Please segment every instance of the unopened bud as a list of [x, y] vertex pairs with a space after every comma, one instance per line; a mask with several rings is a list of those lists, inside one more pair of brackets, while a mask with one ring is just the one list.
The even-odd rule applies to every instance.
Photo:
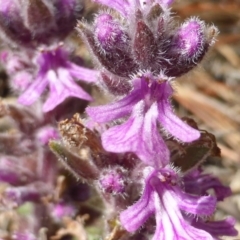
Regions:
[[[97, 168], [91, 161], [91, 159], [86, 159], [85, 160], [83, 156], [78, 156], [77, 153], [72, 152], [64, 147], [62, 144], [56, 141], [49, 141], [49, 146], [51, 150], [67, 169], [78, 179], [82, 178], [87, 180], [96, 179], [98, 178], [99, 172]], [[84, 149], [81, 151], [84, 152]]]
[[126, 184], [125, 174], [123, 169], [121, 168], [118, 168], [114, 169], [106, 169], [102, 171], [101, 176], [99, 180], [99, 185], [103, 192], [117, 194], [122, 194], [125, 192]]
[[115, 50], [113, 49], [120, 48], [125, 48], [128, 43], [129, 38], [128, 38], [126, 33], [122, 30], [120, 25], [115, 21], [113, 19], [111, 15], [109, 14], [102, 14], [97, 17], [95, 22], [96, 26], [95, 28], [96, 36], [96, 40], [98, 41], [99, 45], [103, 50], [108, 51]]
[[[200, 62], [209, 48], [210, 45], [214, 42], [214, 38], [216, 34], [216, 28], [207, 28], [203, 22], [196, 18], [193, 18], [186, 21], [177, 31], [174, 36], [172, 40], [171, 46], [168, 51], [167, 57], [171, 62], [168, 67], [167, 71], [168, 71], [167, 75], [172, 75], [170, 76], [176, 77], [181, 75], [189, 71]], [[214, 29], [211, 32], [210, 29]]]
[[102, 66], [112, 73], [117, 75], [121, 77], [129, 77], [137, 68], [137, 66], [135, 62], [131, 57], [131, 53], [125, 49], [121, 48], [122, 44], [120, 47], [116, 47], [110, 51], [103, 51], [99, 48], [99, 44], [100, 43], [96, 42], [96, 38], [93, 32], [86, 26], [82, 23], [78, 23], [77, 29], [85, 39], [90, 48], [97, 59]]

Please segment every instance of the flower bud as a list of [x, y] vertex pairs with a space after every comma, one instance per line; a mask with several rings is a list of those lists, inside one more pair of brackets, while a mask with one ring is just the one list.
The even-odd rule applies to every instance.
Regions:
[[106, 169], [102, 171], [99, 181], [99, 184], [100, 188], [103, 192], [115, 194], [123, 194], [126, 190], [126, 184], [125, 173], [123, 168], [116, 168], [114, 169]]
[[178, 29], [178, 30], [175, 35], [172, 43], [175, 49], [175, 51], [179, 53], [181, 58], [189, 58], [191, 59], [197, 57], [197, 56], [202, 49], [204, 44], [204, 27], [205, 27], [203, 22], [198, 20], [199, 19], [191, 19], [187, 21]]
[[26, 90], [28, 86], [32, 83], [32, 78], [33, 80], [32, 74], [26, 71], [18, 71], [13, 77], [12, 75], [11, 82], [10, 81], [12, 90], [16, 91], [17, 92], [22, 92]]
[[12, 236], [12, 238], [10, 239], [15, 240], [37, 240], [37, 238], [33, 233], [25, 232], [15, 232]]
[[[56, 141], [50, 141], [49, 144], [50, 149], [69, 171], [78, 179], [83, 178], [89, 180], [98, 178], [99, 172], [96, 166], [92, 163], [90, 159], [84, 159], [84, 157], [77, 154], [67, 149], [61, 144]], [[83, 156], [85, 154], [84, 149], [81, 152]]]
[[5, 69], [9, 77], [11, 89], [17, 92], [18, 93], [24, 91], [30, 84], [33, 80], [33, 73], [35, 69], [35, 67], [32, 62], [32, 57], [30, 53], [28, 52], [22, 52], [6, 51], [2, 51], [0, 54], [0, 62], [4, 64]]
[[173, 2], [175, 0], [158, 0], [159, 4], [162, 6], [166, 7], [170, 7], [170, 6]]
[[105, 68], [112, 73], [117, 75], [121, 77], [129, 77], [132, 73], [136, 71], [137, 67], [136, 63], [133, 60], [129, 51], [127, 51], [120, 46], [116, 46], [109, 51], [104, 51], [104, 52], [100, 49], [99, 48], [99, 43], [97, 42], [93, 32], [86, 26], [82, 23], [78, 23], [77, 29], [81, 34], [89, 46], [95, 56], [101, 65]]
[[181, 27], [177, 30], [172, 40], [170, 49], [167, 54], [167, 58], [169, 58], [171, 63], [167, 69], [168, 75], [175, 77], [179, 76], [189, 71], [200, 62], [209, 48], [212, 44], [217, 33], [215, 27], [206, 27], [203, 22], [196, 18], [192, 18], [183, 23]]
[[129, 38], [126, 33], [122, 30], [120, 24], [117, 23], [110, 14], [101, 14], [96, 18], [95, 23], [96, 40], [98, 41], [100, 47], [105, 51], [109, 51], [113, 50], [122, 46], [124, 49], [128, 43]]

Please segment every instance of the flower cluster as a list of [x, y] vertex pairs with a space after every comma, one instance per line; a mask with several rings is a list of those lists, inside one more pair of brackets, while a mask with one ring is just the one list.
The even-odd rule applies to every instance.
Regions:
[[[0, 212], [0, 239], [51, 239], [60, 240], [72, 238], [82, 240], [93, 239], [146, 240], [190, 240], [194, 239], [209, 240], [218, 239], [222, 236], [234, 236], [238, 234], [234, 228], [235, 220], [231, 217], [221, 220], [215, 220], [213, 216], [218, 202], [223, 200], [231, 194], [229, 187], [224, 187], [217, 178], [203, 172], [202, 163], [210, 156], [220, 156], [220, 151], [212, 134], [199, 129], [194, 121], [188, 118], [180, 118], [175, 113], [171, 101], [174, 91], [174, 81], [197, 66], [215, 40], [217, 29], [213, 26], [208, 26], [196, 17], [189, 18], [179, 25], [169, 10], [173, 0], [93, 0], [112, 9], [98, 11], [92, 23], [76, 20], [82, 17], [84, 6], [82, 0], [6, 0], [0, 4], [0, 34], [4, 47], [0, 53], [0, 60], [8, 76], [12, 94], [18, 103], [5, 99], [0, 102], [0, 207], [5, 210]], [[86, 68], [84, 59], [76, 55], [73, 48], [77, 43], [69, 35], [75, 27], [89, 49], [95, 64], [95, 70]], [[93, 100], [88, 87], [80, 82], [97, 84], [107, 94], [112, 95], [112, 102], [99, 106], [85, 106], [87, 101]], [[8, 227], [1, 220], [1, 215], [11, 223]], [[44, 227], [48, 230], [45, 234]]]
[[[102, 161], [110, 165], [108, 171], [104, 170], [105, 166], [97, 166], [93, 157], [93, 165], [100, 171], [95, 177], [99, 182], [98, 186], [103, 195], [111, 196], [110, 206], [120, 211], [120, 224], [129, 232], [138, 239], [137, 229], [148, 239], [158, 240], [163, 239], [217, 239], [222, 235], [235, 235], [237, 231], [233, 229], [234, 220], [212, 221], [205, 220], [215, 212], [217, 200], [221, 200], [230, 194], [230, 190], [219, 183], [215, 178], [202, 174], [199, 168], [200, 163], [210, 155], [218, 154], [216, 150], [215, 141], [210, 136], [206, 137], [198, 128], [181, 119], [174, 114], [171, 104], [171, 98], [173, 94], [173, 83], [176, 78], [191, 71], [203, 58], [210, 46], [214, 43], [217, 30], [214, 26], [208, 26], [202, 21], [197, 18], [186, 19], [183, 24], [178, 25], [172, 16], [170, 10], [171, 1], [156, 0], [150, 1], [123, 1], [95, 0], [99, 3], [114, 9], [114, 11], [99, 12], [92, 25], [85, 23], [79, 22], [77, 29], [91, 51], [100, 72], [100, 86], [115, 97], [114, 101], [106, 105], [90, 107], [86, 109], [89, 119], [87, 126], [93, 130], [98, 131], [104, 151], [111, 153], [111, 157], [101, 156]], [[197, 156], [188, 155], [188, 148], [201, 143], [206, 148]], [[184, 155], [186, 161], [192, 161], [196, 164], [185, 167], [181, 160]], [[181, 143], [184, 147], [185, 153], [174, 154], [174, 148], [180, 149]], [[215, 189], [215, 196], [209, 195], [207, 190], [211, 188]], [[113, 217], [114, 213], [106, 213], [106, 215]], [[205, 144], [210, 140], [212, 145]], [[126, 198], [120, 200], [119, 195]], [[215, 231], [218, 226], [222, 230]], [[133, 163], [129, 168], [129, 161]], [[205, 176], [209, 182], [207, 185]], [[100, 175], [104, 172], [105, 176]], [[124, 183], [126, 184], [123, 192]], [[119, 168], [124, 170], [115, 170]]]
[[209, 27], [197, 18], [188, 19], [181, 26], [176, 27], [165, 4], [156, 2], [143, 5], [137, 2], [129, 1], [129, 12], [123, 14], [121, 9], [117, 9], [126, 17], [118, 19], [109, 13], [102, 13], [97, 16], [92, 27], [79, 23], [79, 30], [93, 53], [100, 67], [102, 84], [114, 95], [124, 96], [115, 102], [104, 106], [87, 108], [88, 115], [96, 122], [103, 123], [129, 116], [129, 120], [118, 126], [114, 126], [104, 133], [102, 137], [103, 145], [107, 151], [120, 152], [130, 151], [136, 153], [141, 160], [151, 165], [162, 166], [167, 165], [169, 154], [166, 145], [159, 135], [158, 125], [165, 134], [169, 134], [182, 142], [190, 142], [198, 139], [200, 135], [198, 131], [190, 127], [180, 120], [173, 112], [170, 101], [173, 92], [171, 82], [177, 77], [191, 70], [203, 57], [209, 47], [214, 41], [215, 27]]

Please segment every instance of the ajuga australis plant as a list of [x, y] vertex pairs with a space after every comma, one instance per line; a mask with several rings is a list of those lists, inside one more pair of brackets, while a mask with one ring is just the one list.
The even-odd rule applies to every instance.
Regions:
[[[85, 5], [79, 0], [7, 0], [0, 4], [0, 37], [5, 45], [1, 52], [0, 59], [8, 75], [11, 89], [18, 103], [3, 99], [0, 106], [0, 115], [3, 120], [0, 135], [0, 181], [5, 184], [0, 194], [5, 219], [10, 219], [11, 227], [7, 228], [0, 222], [0, 228], [4, 233], [1, 239], [50, 239], [54, 240], [75, 239], [81, 240], [94, 239], [117, 240], [211, 240], [219, 239], [223, 236], [236, 236], [237, 232], [234, 227], [235, 221], [232, 217], [220, 220], [213, 219], [217, 203], [232, 194], [230, 188], [225, 186], [214, 176], [204, 173], [202, 164], [208, 157], [221, 155], [213, 135], [206, 131], [199, 129], [193, 119], [177, 116], [172, 105], [171, 99], [174, 93], [174, 82], [181, 76], [189, 72], [198, 65], [214, 42], [218, 31], [215, 26], [209, 26], [195, 16], [180, 24], [172, 14], [170, 7], [173, 0], [94, 0], [106, 8], [97, 12], [92, 23], [80, 19]], [[87, 88], [79, 85], [80, 81], [97, 85], [106, 93], [112, 96], [112, 102], [99, 106], [88, 106], [83, 114], [84, 103], [93, 100]], [[87, 68], [84, 59], [74, 53], [69, 35], [75, 26], [79, 35], [88, 48], [94, 64], [94, 69]], [[8, 213], [14, 213], [14, 217]]]

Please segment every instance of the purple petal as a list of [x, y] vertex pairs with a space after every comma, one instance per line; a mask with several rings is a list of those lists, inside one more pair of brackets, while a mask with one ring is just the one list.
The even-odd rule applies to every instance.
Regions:
[[95, 121], [100, 123], [107, 122], [123, 117], [130, 114], [134, 105], [135, 104], [142, 98], [136, 90], [129, 95], [119, 101], [107, 105], [95, 107], [89, 107], [85, 110], [91, 118]]
[[202, 219], [194, 220], [192, 223], [192, 225], [196, 227], [204, 230], [210, 233], [214, 236], [237, 236], [238, 234], [238, 232], [235, 228], [234, 230], [234, 226], [236, 222], [234, 218], [230, 217], [229, 217], [224, 220], [218, 221], [208, 221], [204, 222]]
[[94, 107], [89, 107], [85, 110], [91, 118], [95, 121], [100, 123], [107, 122], [129, 115], [132, 111], [134, 105], [138, 102], [148, 93], [149, 89], [147, 82], [144, 79], [138, 78], [132, 82], [133, 88], [133, 90], [125, 97], [118, 101], [114, 103], [102, 106]]
[[[156, 213], [156, 231], [152, 239], [153, 240], [167, 240], [171, 239], [182, 240], [191, 240], [195, 239], [208, 240], [213, 240], [210, 234], [202, 230], [195, 228], [188, 224], [188, 223], [183, 217], [180, 211], [177, 206], [177, 201], [174, 195], [172, 195], [171, 191], [165, 191], [161, 197], [161, 199], [155, 195], [156, 201], [155, 199]], [[159, 198], [159, 200], [156, 199]], [[161, 209], [161, 211], [158, 210]]]
[[38, 76], [36, 79], [27, 89], [18, 99], [18, 102], [24, 105], [30, 105], [36, 101], [40, 96], [46, 88], [48, 84], [48, 80], [46, 76], [42, 75], [44, 76]]
[[200, 133], [198, 130], [194, 129], [185, 123], [174, 114], [172, 109], [170, 105], [167, 101], [163, 101], [158, 104], [159, 114], [158, 119], [160, 123], [165, 129], [168, 132], [173, 136], [180, 140], [184, 142], [191, 142], [199, 138], [200, 137]]
[[143, 161], [149, 164], [154, 165], [161, 166], [166, 165], [169, 161], [169, 152], [165, 144], [158, 131], [156, 123], [157, 114], [157, 107], [154, 103], [145, 115], [144, 110], [145, 105], [143, 101], [140, 101], [134, 108], [133, 112], [131, 116], [128, 121], [119, 126], [115, 126], [105, 132], [102, 136], [102, 142], [103, 146], [107, 151], [120, 153], [121, 152], [133, 152]]
[[199, 194], [203, 195], [206, 194], [209, 189], [213, 189], [215, 193], [216, 197], [218, 201], [222, 201], [225, 198], [231, 195], [231, 190], [229, 187], [222, 185], [222, 183], [216, 177], [212, 176], [209, 174], [201, 174], [201, 172], [196, 172], [196, 174], [188, 173], [184, 178], [185, 191], [192, 194]]
[[200, 175], [197, 181], [199, 186], [201, 187], [202, 193], [204, 193], [208, 191], [206, 190], [213, 189], [214, 191], [218, 201], [222, 201], [225, 198], [231, 195], [232, 193], [230, 188], [226, 186], [222, 186], [224, 185], [215, 177], [208, 174], [202, 174], [204, 175]]
[[90, 82], [97, 82], [98, 78], [98, 71], [89, 69], [82, 67], [79, 66], [73, 63], [68, 62], [69, 69], [68, 70], [73, 77], [77, 79], [79, 79], [83, 81]]
[[140, 134], [144, 119], [143, 116], [143, 110], [144, 104], [141, 100], [141, 102], [137, 104], [134, 108], [134, 112], [130, 118], [124, 123], [120, 125], [112, 127], [103, 134], [102, 137], [103, 146], [104, 146], [106, 150], [114, 152], [120, 152], [135, 151], [138, 147], [138, 139]]
[[169, 162], [169, 151], [164, 141], [160, 135], [157, 126], [157, 114], [158, 116], [157, 104], [154, 103], [145, 115], [144, 124], [142, 130], [142, 139], [138, 139], [140, 140], [139, 149], [139, 155], [146, 156], [146, 162], [148, 158], [150, 162], [151, 158], [153, 162], [158, 164], [155, 165], [159, 167], [167, 165]]
[[180, 209], [186, 212], [199, 215], [200, 216], [212, 215], [214, 213], [216, 206], [216, 198], [212, 196], [201, 196], [201, 197], [188, 194], [184, 193], [179, 191], [176, 197], [178, 200], [178, 205]]
[[121, 223], [125, 229], [129, 232], [133, 232], [140, 228], [154, 212], [154, 205], [152, 201], [151, 191], [152, 191], [151, 187], [147, 184], [140, 199], [133, 205], [131, 206], [120, 214], [120, 219]]
[[49, 96], [43, 107], [43, 111], [46, 112], [53, 110], [56, 106], [63, 102], [66, 98], [71, 97], [75, 97], [91, 101], [92, 100], [91, 96], [81, 89], [81, 87], [75, 84], [70, 75], [65, 69], [58, 69], [57, 73], [52, 70], [48, 72], [48, 76], [50, 85], [50, 91]]

